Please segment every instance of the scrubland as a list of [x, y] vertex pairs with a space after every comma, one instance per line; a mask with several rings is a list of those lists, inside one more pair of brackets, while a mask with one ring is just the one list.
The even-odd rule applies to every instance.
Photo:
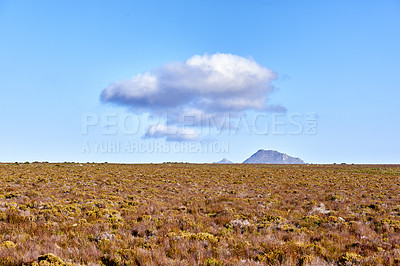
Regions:
[[166, 164], [131, 165], [126, 164], [32, 163], [2, 163], [0, 167], [0, 265], [281, 265], [400, 265], [400, 166], [390, 165], [220, 165]]

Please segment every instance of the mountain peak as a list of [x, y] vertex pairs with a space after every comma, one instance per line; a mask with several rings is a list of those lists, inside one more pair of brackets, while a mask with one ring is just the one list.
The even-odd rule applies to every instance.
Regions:
[[232, 164], [234, 163], [229, 160], [225, 158], [223, 158], [223, 159], [217, 162], [213, 162], [216, 164]]
[[299, 158], [292, 157], [284, 153], [281, 153], [277, 151], [273, 150], [266, 150], [260, 149], [254, 154], [249, 158], [242, 163], [246, 163], [273, 164], [304, 164], [305, 162]]

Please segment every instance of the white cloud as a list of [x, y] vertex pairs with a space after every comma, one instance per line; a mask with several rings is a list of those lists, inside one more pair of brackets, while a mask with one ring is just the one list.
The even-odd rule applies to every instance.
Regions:
[[[158, 114], [168, 113], [172, 124], [179, 126], [179, 121], [173, 117], [193, 116], [194, 127], [204, 125], [204, 119], [220, 120], [227, 114], [234, 115], [247, 110], [266, 111], [285, 111], [284, 107], [266, 104], [273, 89], [271, 82], [278, 77], [275, 72], [260, 65], [251, 58], [245, 58], [238, 55], [217, 53], [210, 55], [196, 55], [181, 63], [169, 63], [151, 72], [139, 74], [128, 80], [115, 82], [102, 91], [101, 100], [107, 103], [113, 103], [126, 106], [136, 112], [147, 112], [151, 114]], [[159, 128], [154, 133], [148, 132], [147, 137], [157, 137], [162, 135], [163, 130]], [[163, 134], [168, 137], [172, 135]]]
[[160, 124], [156, 124], [158, 125], [153, 125], [148, 128], [146, 132], [145, 137], [150, 138], [161, 138], [166, 137], [168, 142], [169, 141], [193, 141], [198, 140], [198, 136], [196, 131], [194, 129], [180, 128], [179, 128], [175, 126], [168, 126]]

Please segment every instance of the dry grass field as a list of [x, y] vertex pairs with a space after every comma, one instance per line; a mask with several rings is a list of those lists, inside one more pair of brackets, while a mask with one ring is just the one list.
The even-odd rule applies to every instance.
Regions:
[[158, 164], [141, 165], [58, 163], [2, 163], [0, 167], [0, 265], [257, 265], [400, 265], [400, 166], [369, 165], [230, 165]]

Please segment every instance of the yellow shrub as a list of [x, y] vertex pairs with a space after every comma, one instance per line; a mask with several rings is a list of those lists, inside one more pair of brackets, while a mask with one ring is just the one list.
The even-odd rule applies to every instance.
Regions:
[[12, 248], [16, 248], [17, 246], [14, 242], [10, 241], [5, 241], [1, 243], [1, 246], [5, 248], [11, 249]]

